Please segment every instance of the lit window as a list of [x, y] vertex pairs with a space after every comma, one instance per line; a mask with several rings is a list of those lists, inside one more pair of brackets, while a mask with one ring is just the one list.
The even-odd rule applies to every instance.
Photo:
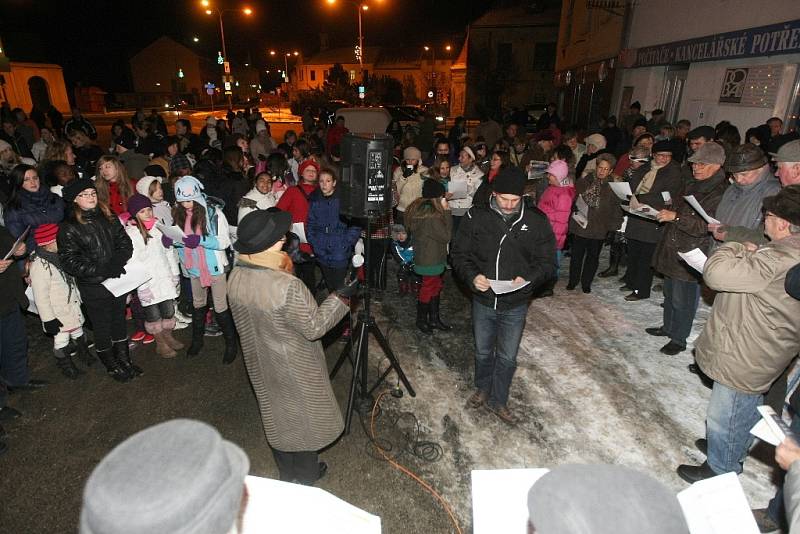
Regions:
[[350, 82], [355, 81], [356, 75], [356, 71], [354, 70], [350, 70], [349, 73]]

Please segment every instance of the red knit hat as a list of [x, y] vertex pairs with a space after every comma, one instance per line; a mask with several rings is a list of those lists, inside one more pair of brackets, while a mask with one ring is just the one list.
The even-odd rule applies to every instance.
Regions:
[[319, 174], [320, 165], [315, 161], [311, 159], [307, 159], [299, 164], [298, 169], [298, 176], [302, 176], [303, 172], [307, 167], [312, 166], [316, 169]]
[[55, 241], [60, 227], [56, 224], [50, 223], [39, 225], [34, 231], [34, 237], [37, 245], [42, 246], [51, 243]]

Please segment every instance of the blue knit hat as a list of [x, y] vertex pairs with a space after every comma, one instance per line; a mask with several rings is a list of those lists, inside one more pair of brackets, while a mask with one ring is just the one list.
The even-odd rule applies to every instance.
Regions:
[[192, 176], [188, 175], [179, 179], [174, 186], [176, 201], [180, 202], [189, 201], [194, 201], [206, 208], [207, 209], [206, 196], [203, 192], [204, 187], [198, 179]]

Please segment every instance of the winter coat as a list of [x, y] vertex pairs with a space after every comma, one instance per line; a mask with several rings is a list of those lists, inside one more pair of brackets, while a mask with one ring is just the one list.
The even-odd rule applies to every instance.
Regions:
[[74, 280], [72, 280], [55, 265], [37, 254], [32, 257], [29, 270], [34, 299], [40, 320], [43, 324], [57, 318], [62, 324], [60, 331], [65, 332], [73, 330], [82, 326], [85, 320], [81, 311], [81, 300], [79, 291]]
[[343, 268], [348, 265], [353, 254], [353, 248], [360, 236], [360, 227], [350, 227], [340, 219], [340, 199], [336, 190], [329, 196], [325, 197], [318, 188], [310, 196], [309, 208], [306, 227], [306, 236], [313, 249], [315, 256], [321, 265], [334, 268]]
[[407, 177], [403, 176], [403, 171], [402, 166], [395, 169], [392, 179], [396, 189], [399, 200], [396, 207], [398, 211], [405, 212], [406, 209], [413, 201], [422, 196], [422, 185], [425, 178], [429, 171], [424, 165], [419, 164], [415, 172]]
[[[199, 246], [205, 248], [206, 265], [209, 273], [213, 276], [223, 275], [228, 264], [226, 249], [231, 246], [230, 231], [227, 220], [223, 214], [220, 204], [215, 203], [209, 196], [206, 211], [207, 219], [207, 235], [202, 237]], [[194, 263], [191, 269], [186, 268], [186, 254], [194, 254], [194, 250], [185, 248], [181, 243], [175, 243], [182, 271], [185, 276], [192, 278], [200, 278], [200, 268]]]
[[[681, 175], [681, 167], [676, 161], [671, 161], [667, 165], [658, 170], [651, 188], [647, 193], [636, 195], [636, 190], [644, 177], [651, 168], [650, 164], [643, 165], [632, 173], [629, 186], [639, 202], [648, 205], [657, 210], [666, 209], [666, 204], [662, 192], [669, 192], [671, 200], [674, 202], [683, 186]], [[628, 219], [625, 234], [626, 238], [648, 243], [658, 243], [662, 236], [664, 224], [658, 223], [657, 221], [631, 215]]]
[[30, 229], [25, 241], [28, 252], [32, 252], [36, 247], [34, 236], [34, 230], [40, 225], [48, 223], [59, 224], [64, 218], [64, 204], [62, 199], [57, 195], [51, 192], [46, 186], [42, 185], [36, 193], [31, 193], [22, 189], [19, 196], [20, 206], [15, 208], [8, 208], [4, 214], [5, 226], [14, 237], [19, 237], [29, 225]]
[[707, 254], [712, 238], [707, 229], [707, 222], [695, 212], [693, 208], [684, 200], [684, 196], [693, 195], [704, 209], [711, 217], [715, 216], [719, 203], [728, 184], [724, 170], [720, 169], [716, 174], [706, 180], [700, 181], [692, 179], [678, 196], [673, 199], [673, 205], [678, 217], [675, 221], [666, 223], [662, 237], [657, 246], [653, 258], [653, 266], [658, 272], [675, 279], [686, 281], [697, 281], [700, 274], [680, 259], [677, 252], [687, 252], [697, 248]]
[[85, 223], [78, 222], [73, 215], [60, 225], [57, 238], [58, 252], [62, 265], [62, 269], [76, 278], [78, 286], [99, 284], [107, 278], [104, 271], [112, 261], [122, 265], [126, 264], [132, 254], [132, 243], [117, 217], [107, 218], [96, 208], [82, 213]]
[[477, 165], [473, 165], [469, 171], [465, 171], [460, 165], [456, 165], [451, 169], [450, 176], [450, 183], [459, 181], [467, 183], [467, 197], [460, 199], [452, 199], [448, 202], [454, 216], [461, 216], [465, 215], [468, 209], [472, 207], [473, 203], [473, 198], [483, 180], [483, 173]]
[[[619, 206], [619, 200], [610, 187], [607, 180], [600, 185], [599, 202], [597, 208], [589, 206], [588, 211], [588, 223], [586, 228], [581, 227], [571, 216], [569, 223], [569, 233], [588, 239], [604, 240], [608, 233], [618, 229], [622, 221], [623, 213]], [[575, 190], [577, 195], [584, 194], [596, 179], [594, 173], [577, 180]]]
[[[0, 273], [0, 303], [0, 318], [21, 308], [26, 309], [29, 303], [26, 296], [21, 272], [16, 265], [11, 265], [4, 272]], [[15, 239], [4, 226], [0, 226], [0, 252], [3, 256], [11, 249], [15, 242]]]
[[237, 219], [237, 224], [240, 223], [244, 216], [253, 211], [260, 210], [264, 210], [276, 206], [278, 199], [276, 193], [272, 190], [265, 194], [263, 194], [254, 187], [242, 198], [239, 204]]
[[[472, 289], [475, 301], [498, 310], [506, 310], [527, 303], [537, 287], [555, 276], [555, 237], [545, 214], [536, 208], [520, 202], [520, 211], [507, 221], [497, 208], [494, 202], [490, 200], [490, 207], [472, 207], [461, 222], [451, 250], [451, 257], [456, 274]], [[473, 284], [474, 278], [480, 274], [494, 280], [512, 280], [518, 276], [531, 283], [522, 289], [497, 296], [490, 288], [484, 292], [478, 291]]]
[[[289, 187], [281, 197], [276, 205], [278, 209], [288, 212], [292, 215], [292, 223], [307, 223], [309, 206], [309, 197], [317, 188], [316, 184], [308, 184], [302, 183], [295, 186]], [[300, 243], [300, 250], [309, 254], [313, 252], [310, 244], [306, 243]]]
[[[763, 232], [763, 199], [768, 196], [776, 195], [781, 187], [780, 183], [772, 174], [769, 167], [765, 167], [762, 173], [755, 183], [744, 186], [734, 183], [727, 189], [720, 202], [716, 218], [724, 225], [726, 233], [726, 241], [762, 243], [766, 242]], [[712, 243], [712, 250], [719, 244]]]
[[260, 156], [266, 159], [271, 153], [277, 149], [277, 142], [271, 137], [267, 137], [263, 143], [257, 135], [250, 142], [250, 152], [255, 162], [258, 161]]
[[155, 226], [147, 232], [150, 236], [146, 244], [139, 228], [134, 224], [126, 226], [126, 231], [131, 240], [133, 247], [132, 260], [147, 266], [148, 272], [153, 277], [137, 288], [137, 294], [142, 306], [149, 306], [177, 298], [178, 294], [175, 281], [179, 277], [180, 271], [175, 253], [172, 248], [168, 249], [164, 247], [161, 241], [162, 234]]
[[796, 532], [800, 531], [800, 462], [795, 461], [790, 465], [784, 480], [783, 495], [786, 511], [786, 517], [789, 523], [789, 532]]
[[299, 279], [288, 273], [266, 268], [237, 264], [228, 281], [228, 298], [241, 343], [246, 367], [258, 401], [264, 431], [270, 446], [285, 452], [316, 451], [330, 444], [340, 435], [344, 427], [342, 415], [330, 383], [325, 356], [320, 338], [348, 313], [348, 306], [331, 294], [319, 307], [312, 294]]
[[[421, 216], [421, 210], [416, 209], [411, 213], [406, 213], [405, 226], [413, 236], [414, 242], [414, 270], [420, 275], [437, 275], [444, 271], [447, 260], [448, 248], [452, 233], [452, 218], [450, 210], [443, 210], [443, 217], [436, 215]], [[439, 202], [439, 199], [432, 199], [433, 202]]]
[[702, 332], [695, 343], [696, 361], [706, 375], [725, 386], [750, 394], [763, 394], [800, 351], [800, 301], [787, 297], [784, 286], [786, 273], [800, 261], [800, 236], [791, 236], [765, 245], [752, 253], [739, 243], [726, 243], [718, 248], [706, 262], [704, 270], [704, 280], [710, 288], [718, 291], [711, 314]]
[[575, 196], [575, 188], [573, 185], [565, 186], [555, 186], [551, 185], [544, 192], [538, 202], [538, 207], [547, 217], [550, 223], [556, 239], [556, 249], [559, 250], [563, 249], [567, 235], [572, 211], [572, 207]]

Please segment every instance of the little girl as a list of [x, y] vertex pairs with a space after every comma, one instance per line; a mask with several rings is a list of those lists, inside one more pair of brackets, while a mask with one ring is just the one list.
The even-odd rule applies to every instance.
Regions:
[[436, 180], [428, 179], [423, 183], [422, 197], [411, 203], [405, 212], [405, 222], [414, 239], [414, 272], [422, 277], [422, 283], [418, 296], [416, 327], [423, 333], [431, 334], [433, 329], [448, 330], [452, 327], [441, 321], [440, 314], [440, 295], [443, 285], [442, 275], [446, 268], [448, 248], [452, 230], [452, 219], [449, 206], [446, 199], [444, 186]]
[[175, 306], [174, 299], [178, 296], [179, 274], [178, 264], [174, 253], [162, 244], [162, 234], [155, 226], [156, 220], [150, 198], [136, 193], [127, 202], [130, 218], [126, 230], [133, 244], [133, 260], [147, 266], [152, 278], [137, 288], [137, 294], [143, 308], [146, 331], [155, 337], [156, 352], [160, 357], [169, 358], [176, 356], [175, 350], [182, 350], [185, 346], [173, 337], [172, 331], [175, 327]]
[[81, 302], [80, 295], [74, 278], [62, 270], [56, 241], [59, 228], [57, 224], [48, 223], [39, 226], [33, 233], [37, 247], [30, 264], [30, 277], [35, 301], [45, 332], [54, 336], [54, 353], [57, 365], [65, 377], [75, 380], [80, 373], [67, 350], [71, 338], [77, 346], [78, 354], [88, 367], [96, 360], [89, 351], [87, 340], [82, 328], [84, 318], [80, 308]]
[[[229, 226], [219, 203], [203, 194], [203, 186], [195, 177], [188, 175], [179, 179], [175, 184], [176, 205], [173, 214], [176, 225], [182, 228], [185, 235], [181, 242], [174, 243], [178, 250], [179, 258], [184, 274], [190, 279], [193, 299], [192, 330], [192, 341], [187, 353], [189, 357], [198, 355], [203, 347], [208, 290], [211, 289], [214, 311], [225, 340], [224, 365], [233, 362], [238, 352], [235, 328], [227, 302], [226, 267], [228, 263], [226, 249], [231, 245]], [[163, 235], [162, 241], [165, 246], [174, 245], [172, 240]]]
[[153, 215], [157, 221], [166, 226], [171, 226], [174, 224], [171, 205], [164, 199], [164, 191], [162, 185], [162, 178], [157, 176], [143, 176], [136, 184], [136, 192], [148, 198], [151, 202]]
[[[566, 240], [572, 210], [572, 206], [575, 196], [575, 188], [569, 173], [569, 168], [567, 162], [563, 160], [555, 160], [550, 163], [547, 170], [549, 184], [539, 199], [538, 206], [547, 216], [556, 238], [556, 255], [555, 262], [558, 269], [560, 265], [561, 254]], [[542, 296], [551, 296], [554, 280], [550, 286], [546, 285]]]

